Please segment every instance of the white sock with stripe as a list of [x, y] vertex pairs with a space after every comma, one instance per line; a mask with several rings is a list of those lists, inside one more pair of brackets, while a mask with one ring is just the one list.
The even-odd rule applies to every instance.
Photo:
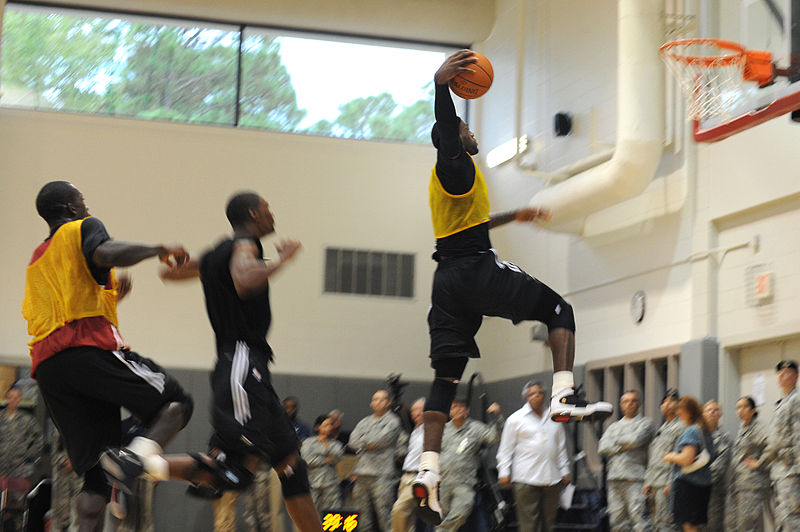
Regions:
[[555, 396], [567, 388], [574, 388], [574, 379], [572, 371], [558, 371], [553, 374], [552, 396]]
[[425, 451], [421, 454], [420, 463], [420, 470], [428, 470], [439, 474], [439, 461], [440, 453], [432, 451]]
[[128, 449], [134, 453], [141, 459], [144, 469], [148, 476], [154, 480], [161, 481], [169, 479], [169, 465], [162, 455], [163, 451], [160, 445], [153, 440], [138, 436], [128, 445]]

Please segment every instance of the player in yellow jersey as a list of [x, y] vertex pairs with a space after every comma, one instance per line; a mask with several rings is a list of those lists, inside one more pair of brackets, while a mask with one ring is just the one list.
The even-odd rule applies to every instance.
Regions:
[[[26, 286], [22, 309], [30, 336], [31, 373], [37, 381], [46, 406], [63, 439], [73, 469], [85, 481], [77, 500], [78, 523], [80, 532], [101, 532], [111, 488], [107, 479], [114, 481], [126, 493], [131, 494], [140, 475], [157, 481], [173, 479], [224, 490], [242, 483], [236, 471], [208, 467], [209, 456], [183, 454], [163, 455], [162, 448], [188, 423], [193, 411], [193, 401], [176, 380], [155, 362], [131, 350], [119, 332], [116, 305], [130, 291], [130, 282], [115, 275], [115, 267], [131, 266], [152, 257], [174, 267], [184, 265], [190, 257], [181, 245], [150, 245], [112, 240], [100, 219], [90, 216], [82, 194], [74, 185], [65, 181], [54, 181], [43, 186], [36, 198], [36, 210], [49, 226], [49, 235], [35, 250], [26, 271]], [[148, 429], [125, 447], [120, 447], [122, 435], [120, 413], [121, 405], [133, 413]]]
[[193, 409], [192, 399], [173, 378], [154, 362], [130, 350], [117, 329], [116, 303], [130, 290], [130, 283], [117, 278], [113, 267], [133, 265], [154, 256], [164, 262], [180, 264], [189, 258], [183, 247], [176, 245], [146, 245], [112, 240], [101, 221], [90, 216], [81, 192], [69, 182], [55, 181], [44, 185], [36, 199], [37, 211], [49, 226], [49, 235], [35, 250], [26, 271], [26, 289], [22, 312], [28, 323], [32, 369], [49, 412], [63, 439], [73, 470], [84, 478], [84, 483], [77, 500], [79, 530], [101, 532], [110, 489], [99, 460], [104, 449], [119, 446], [121, 438], [120, 406], [126, 407], [146, 423], [149, 430], [130, 445], [150, 473], [162, 480], [169, 477], [168, 465], [160, 450], [190, 419]]
[[430, 524], [438, 525], [442, 518], [438, 499], [439, 455], [443, 430], [456, 388], [469, 358], [481, 356], [474, 338], [485, 316], [500, 316], [517, 323], [527, 320], [541, 321], [548, 326], [554, 370], [550, 415], [554, 420], [563, 421], [608, 416], [612, 411], [611, 403], [588, 403], [574, 392], [573, 369], [575, 324], [572, 308], [559, 294], [512, 263], [500, 261], [490, 242], [489, 230], [513, 221], [526, 222], [550, 218], [547, 209], [527, 207], [500, 214], [490, 214], [486, 182], [472, 157], [478, 153], [478, 143], [466, 123], [457, 116], [447, 83], [459, 73], [468, 71], [476, 60], [470, 50], [461, 50], [447, 58], [435, 74], [435, 124], [432, 131], [432, 141], [437, 150], [437, 161], [430, 178], [429, 195], [436, 246], [434, 257], [438, 264], [433, 280], [432, 303], [428, 318], [431, 341], [431, 357], [435, 375], [424, 413], [425, 436], [419, 474], [414, 483], [414, 494], [418, 501], [418, 515]]

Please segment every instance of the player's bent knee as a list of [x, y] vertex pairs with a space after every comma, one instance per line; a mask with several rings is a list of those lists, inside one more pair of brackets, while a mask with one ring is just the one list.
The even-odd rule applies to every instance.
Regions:
[[182, 429], [186, 427], [191, 418], [193, 414], [194, 407], [194, 403], [193, 399], [191, 395], [186, 394], [179, 403], [181, 405], [183, 420]]
[[279, 475], [281, 484], [283, 497], [287, 498], [310, 494], [310, 485], [308, 477], [308, 469], [306, 463], [302, 458], [298, 458], [296, 462], [291, 469], [291, 473], [286, 475], [283, 474]]
[[574, 333], [576, 328], [575, 323], [574, 312], [572, 306], [562, 299], [560, 303], [556, 306], [556, 310], [551, 319], [547, 324], [549, 332], [555, 329], [566, 329]]
[[449, 413], [451, 404], [456, 394], [458, 382], [462, 375], [468, 361], [467, 357], [460, 357], [456, 358], [449, 358], [434, 360], [432, 364], [435, 370], [435, 378], [429, 396], [426, 401], [424, 410], [440, 412], [447, 416]]

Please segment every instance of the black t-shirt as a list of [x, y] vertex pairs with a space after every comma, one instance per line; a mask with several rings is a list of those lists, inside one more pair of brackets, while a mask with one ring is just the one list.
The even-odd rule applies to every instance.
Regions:
[[[475, 178], [475, 167], [472, 159], [466, 152], [461, 144], [459, 128], [460, 120], [456, 113], [447, 84], [437, 85], [435, 91], [435, 104], [434, 108], [439, 138], [437, 153], [436, 173], [443, 187], [449, 194], [460, 195], [468, 192], [473, 186]], [[467, 255], [487, 250], [491, 247], [489, 236], [489, 224], [487, 222], [437, 240], [436, 249], [439, 257], [454, 257]]]
[[[271, 312], [269, 300], [269, 288], [267, 283], [263, 291], [253, 294], [246, 298], [241, 298], [237, 293], [230, 272], [230, 265], [235, 239], [226, 239], [202, 256], [200, 264], [200, 274], [206, 301], [206, 307], [210, 322], [215, 333], [218, 349], [227, 349], [237, 341], [245, 341], [251, 348], [263, 351], [272, 360], [272, 352], [266, 340], [266, 336], [271, 322]], [[259, 257], [263, 257], [263, 249], [260, 240], [254, 236], [247, 239], [255, 243], [258, 249]]]
[[[107, 232], [105, 226], [98, 218], [92, 217], [86, 217], [81, 224], [81, 231], [82, 253], [93, 277], [101, 286], [106, 286], [109, 281], [110, 268], [96, 266], [93, 260], [93, 254], [97, 247], [103, 243], [112, 239]], [[52, 237], [61, 226], [51, 231], [48, 239]]]

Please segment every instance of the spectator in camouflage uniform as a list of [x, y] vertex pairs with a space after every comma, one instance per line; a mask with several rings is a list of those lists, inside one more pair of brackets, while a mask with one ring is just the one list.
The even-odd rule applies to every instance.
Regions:
[[703, 416], [710, 431], [714, 446], [715, 454], [710, 466], [712, 475], [712, 483], [708, 509], [708, 519], [705, 532], [725, 532], [726, 528], [725, 523], [726, 516], [725, 505], [729, 481], [729, 469], [731, 458], [732, 441], [728, 433], [721, 430], [719, 423], [722, 416], [721, 405], [715, 400], [711, 400], [704, 404]]
[[49, 421], [48, 426], [50, 450], [50, 458], [52, 473], [51, 512], [50, 530], [61, 532], [69, 529], [72, 522], [72, 511], [75, 504], [75, 500], [83, 484], [83, 479], [76, 473], [72, 469], [66, 450], [63, 445], [63, 441], [54, 424]]
[[443, 520], [436, 530], [437, 532], [456, 531], [464, 524], [472, 511], [475, 497], [475, 488], [479, 459], [478, 453], [483, 446], [492, 445], [499, 442], [503, 421], [498, 403], [493, 403], [487, 410], [494, 418], [490, 426], [469, 418], [469, 405], [464, 397], [453, 399], [450, 411], [450, 420], [445, 426], [442, 439], [442, 449], [440, 461], [441, 481], [439, 492], [439, 499], [443, 513]]
[[238, 500], [243, 496], [244, 503], [242, 519], [246, 525], [246, 529], [251, 532], [271, 532], [270, 484], [271, 470], [267, 464], [263, 463], [258, 467], [252, 483], [242, 492], [229, 490], [222, 492], [221, 497], [217, 498], [212, 501], [214, 513], [214, 532], [236, 532], [236, 516]]
[[[41, 432], [34, 417], [18, 409], [22, 396], [22, 392], [19, 388], [11, 387], [6, 394], [7, 407], [0, 413], [0, 476], [16, 478], [24, 478], [32, 480], [34, 462], [40, 457], [42, 450], [42, 441]], [[11, 493], [8, 501], [24, 508], [25, 493]], [[21, 526], [22, 513], [15, 518], [17, 527]]]
[[764, 514], [771, 490], [768, 466], [762, 466], [752, 470], [744, 463], [749, 459], [757, 462], [766, 448], [768, 435], [765, 427], [757, 418], [758, 414], [754, 400], [748, 396], [739, 399], [736, 404], [738, 417], [742, 420], [731, 454], [729, 493], [727, 508], [726, 530], [730, 532], [762, 532], [764, 528]]
[[270, 484], [272, 472], [270, 467], [265, 462], [259, 465], [252, 484], [243, 492], [244, 502], [243, 519], [246, 525], [246, 529], [251, 532], [271, 532]]
[[[353, 490], [354, 505], [361, 510], [360, 530], [365, 531], [376, 530], [376, 520], [380, 530], [384, 532], [389, 531], [390, 513], [394, 500], [397, 475], [394, 460], [397, 440], [402, 429], [399, 418], [389, 411], [391, 403], [388, 392], [382, 389], [373, 394], [370, 405], [374, 414], [361, 420], [352, 431], [349, 445], [359, 456], [353, 471], [355, 482]], [[374, 511], [374, 518], [371, 511], [371, 507]]]
[[155, 530], [153, 519], [152, 504], [154, 494], [155, 482], [149, 479], [143, 478], [139, 478], [135, 486], [134, 491], [130, 494], [121, 494], [123, 498], [125, 510], [125, 515], [116, 525], [115, 532], [154, 532]]
[[648, 446], [653, 439], [654, 429], [652, 421], [639, 414], [640, 404], [639, 392], [627, 390], [620, 399], [620, 407], [623, 417], [609, 426], [599, 441], [598, 453], [608, 459], [607, 483], [608, 487], [608, 507], [611, 531], [650, 530], [650, 524], [646, 509], [646, 500], [642, 490], [644, 483]]
[[643, 492], [651, 501], [651, 519], [654, 532], [676, 532], [680, 529], [675, 523], [669, 505], [669, 501], [665, 494], [664, 490], [671, 483], [672, 469], [671, 464], [665, 463], [662, 457], [673, 450], [685, 427], [678, 417], [676, 412], [679, 396], [676, 389], [668, 389], [661, 403], [661, 411], [665, 418], [664, 422], [658, 430], [649, 446], [649, 456], [644, 481]]
[[796, 387], [798, 376], [798, 364], [792, 360], [784, 360], [777, 365], [778, 381], [785, 395], [778, 402], [770, 428], [767, 448], [759, 460], [747, 459], [746, 464], [754, 470], [765, 465], [771, 465], [770, 474], [773, 484], [775, 503], [775, 520], [776, 532], [795, 532], [800, 530], [800, 399]]
[[326, 416], [320, 416], [315, 423], [315, 430], [317, 434], [305, 440], [301, 448], [301, 455], [306, 460], [309, 470], [309, 479], [311, 486], [311, 494], [316, 508], [321, 513], [328, 509], [338, 508], [340, 504], [339, 479], [335, 466], [341, 459], [344, 453], [344, 446], [338, 441], [330, 438], [333, 425], [332, 420]]

